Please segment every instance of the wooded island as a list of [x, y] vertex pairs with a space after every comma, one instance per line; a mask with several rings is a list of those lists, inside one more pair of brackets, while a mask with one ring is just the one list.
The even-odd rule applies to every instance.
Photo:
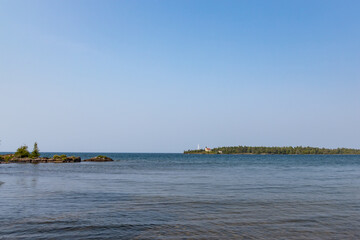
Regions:
[[265, 147], [261, 146], [257, 147], [247, 146], [233, 146], [231, 147], [220, 147], [211, 149], [206, 147], [205, 149], [191, 150], [184, 151], [184, 154], [281, 154], [285, 155], [298, 154], [300, 155], [305, 154], [336, 154], [341, 155], [350, 154], [348, 155], [360, 154], [360, 149], [342, 148], [330, 149], [326, 148], [308, 147], [296, 146], [298, 147]]

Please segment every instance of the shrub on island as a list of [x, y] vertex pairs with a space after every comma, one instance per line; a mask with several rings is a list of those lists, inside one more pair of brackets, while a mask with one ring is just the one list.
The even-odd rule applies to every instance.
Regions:
[[39, 158], [40, 156], [39, 148], [38, 147], [37, 142], [34, 143], [33, 151], [30, 153], [28, 150], [28, 146], [26, 145], [24, 145], [18, 148], [14, 155], [15, 158]]
[[55, 160], [66, 160], [68, 157], [64, 154], [60, 155], [61, 156], [57, 155], [54, 155], [53, 158]]
[[31, 157], [34, 158], [39, 158], [40, 156], [40, 151], [38, 147], [37, 142], [35, 142], [34, 145], [33, 150], [31, 154]]
[[9, 154], [11, 155], [6, 155], [4, 156], [4, 160], [7, 162], [11, 160], [14, 156], [13, 154]]
[[19, 147], [15, 153], [14, 156], [16, 158], [25, 158], [30, 157], [30, 152], [28, 150], [28, 146], [24, 145], [20, 147]]
[[60, 156], [58, 155], [54, 155], [52, 159], [53, 160], [55, 160], [55, 162], [81, 162], [81, 158], [79, 157], [72, 156], [68, 156], [64, 154], [60, 155]]
[[112, 161], [114, 160], [106, 156], [100, 155], [97, 156], [89, 159], [82, 160], [86, 162], [86, 161], [99, 162], [103, 162]]

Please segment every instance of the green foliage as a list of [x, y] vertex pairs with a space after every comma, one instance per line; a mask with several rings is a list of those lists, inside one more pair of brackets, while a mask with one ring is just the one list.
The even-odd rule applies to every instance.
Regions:
[[15, 157], [20, 158], [25, 158], [30, 156], [30, 151], [29, 153], [28, 148], [25, 144], [24, 146], [19, 147], [15, 153]]
[[318, 148], [312, 147], [304, 147], [300, 146], [294, 147], [261, 147], [239, 146], [235, 146], [231, 147], [221, 147], [212, 149], [212, 152], [206, 152], [203, 150], [192, 150], [184, 151], [185, 154], [191, 154], [202, 153], [211, 154], [218, 153], [220, 150], [224, 154], [360, 154], [360, 149], [339, 148], [335, 149]]
[[14, 154], [7, 154], [5, 155], [0, 155], [0, 161], [3, 161], [8, 162], [14, 158]]
[[60, 160], [66, 160], [67, 158], [68, 157], [64, 154], [62, 155], [58, 156], [60, 155], [55, 155], [54, 154], [53, 159], [60, 159], [58, 160], [62, 159]]
[[31, 157], [36, 158], [40, 157], [40, 151], [38, 147], [37, 142], [35, 142], [34, 145], [32, 153], [31, 152]]
[[99, 155], [95, 158], [107, 158], [107, 157], [103, 155]]

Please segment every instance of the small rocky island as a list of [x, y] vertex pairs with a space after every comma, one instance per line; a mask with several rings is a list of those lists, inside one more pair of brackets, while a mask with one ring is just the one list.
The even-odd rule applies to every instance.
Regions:
[[33, 164], [40, 163], [76, 163], [84, 161], [85, 162], [107, 162], [114, 160], [110, 158], [102, 155], [88, 159], [83, 160], [79, 157], [73, 156], [66, 156], [65, 154], [61, 155], [55, 155], [51, 158], [47, 157], [40, 157], [40, 152], [38, 148], [37, 143], [35, 143], [33, 151], [30, 153], [26, 145], [19, 147], [15, 153], [13, 154], [0, 155], [0, 164], [15, 163], [35, 163]]
[[114, 160], [106, 156], [100, 155], [98, 156], [93, 158], [82, 160], [85, 162], [105, 162], [112, 161]]

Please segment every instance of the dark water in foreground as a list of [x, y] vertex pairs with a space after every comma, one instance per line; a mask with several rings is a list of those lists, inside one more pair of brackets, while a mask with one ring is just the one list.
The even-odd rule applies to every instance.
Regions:
[[[360, 156], [269, 156], [221, 155], [143, 154], [105, 154], [117, 160], [115, 162], [99, 163], [35, 164], [0, 164], [0, 192], [0, 239], [360, 239]], [[85, 158], [99, 154], [75, 154]]]

